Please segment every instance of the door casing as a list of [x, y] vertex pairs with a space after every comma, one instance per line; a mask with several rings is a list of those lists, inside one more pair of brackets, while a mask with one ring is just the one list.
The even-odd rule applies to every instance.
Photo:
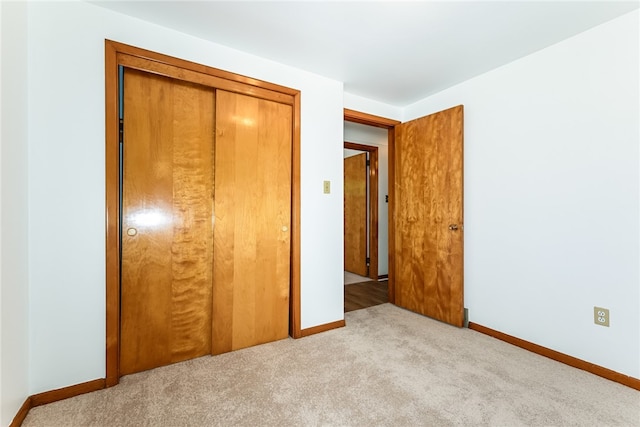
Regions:
[[300, 297], [300, 91], [154, 52], [105, 39], [105, 185], [106, 227], [106, 387], [113, 386], [119, 383], [120, 323], [120, 233], [119, 227], [120, 209], [119, 169], [120, 165], [119, 144], [119, 119], [118, 66], [124, 66], [229, 91], [267, 99], [291, 105], [293, 113], [292, 121], [291, 220], [291, 260], [290, 283], [289, 334], [295, 338], [302, 337]]
[[[395, 126], [400, 124], [400, 121], [385, 118], [344, 108], [343, 116], [345, 121], [377, 127], [387, 130], [389, 156], [388, 160], [389, 190], [389, 215], [390, 215], [388, 228], [389, 234], [389, 258], [388, 291], [389, 303], [395, 303], [395, 286], [393, 278], [393, 251], [394, 247], [393, 243], [395, 234], [394, 233], [393, 221], [391, 221], [391, 217], [393, 210], [393, 163], [394, 165], [393, 151], [395, 136]], [[350, 148], [345, 145], [345, 148]]]

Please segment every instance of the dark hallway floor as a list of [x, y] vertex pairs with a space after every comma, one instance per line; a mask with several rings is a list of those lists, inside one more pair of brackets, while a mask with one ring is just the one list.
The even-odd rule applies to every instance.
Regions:
[[347, 312], [381, 304], [388, 302], [388, 283], [386, 280], [381, 282], [374, 281], [370, 281], [345, 285], [344, 296], [344, 311]]

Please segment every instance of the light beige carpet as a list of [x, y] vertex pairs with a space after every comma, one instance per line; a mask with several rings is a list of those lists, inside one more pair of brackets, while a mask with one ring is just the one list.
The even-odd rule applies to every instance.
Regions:
[[640, 392], [534, 354], [470, 330], [455, 328], [406, 311], [388, 303], [346, 314], [347, 327], [297, 340], [289, 339], [214, 357], [207, 357], [124, 377], [119, 386], [32, 409], [23, 425], [30, 426], [519, 426], [640, 426]]

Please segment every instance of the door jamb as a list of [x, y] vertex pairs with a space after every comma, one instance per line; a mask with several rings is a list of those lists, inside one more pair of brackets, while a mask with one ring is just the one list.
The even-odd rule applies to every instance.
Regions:
[[378, 148], [379, 147], [344, 141], [344, 149], [350, 149], [357, 150], [369, 153], [369, 185], [367, 189], [369, 199], [368, 214], [369, 222], [368, 220], [369, 260], [369, 266], [368, 277], [373, 280], [378, 280], [378, 184]]
[[390, 303], [395, 303], [395, 287], [393, 266], [395, 245], [395, 231], [393, 218], [394, 214], [394, 154], [395, 126], [402, 123], [399, 121], [365, 113], [345, 108], [343, 114], [345, 122], [346, 121], [387, 129], [388, 133], [388, 162], [389, 221], [388, 227], [389, 235], [389, 252], [388, 296]]
[[291, 250], [289, 328], [290, 335], [295, 338], [302, 338], [301, 321], [300, 280], [300, 199], [300, 110], [300, 91], [173, 57], [105, 39], [105, 222], [106, 246], [105, 250], [106, 292], [106, 366], [105, 375], [107, 388], [119, 383], [120, 329], [120, 298], [119, 187], [118, 183], [119, 157], [118, 64], [144, 70], [144, 63], [154, 64], [154, 73], [169, 77], [190, 81], [253, 96], [275, 99], [292, 106], [293, 113], [292, 130], [291, 211]]

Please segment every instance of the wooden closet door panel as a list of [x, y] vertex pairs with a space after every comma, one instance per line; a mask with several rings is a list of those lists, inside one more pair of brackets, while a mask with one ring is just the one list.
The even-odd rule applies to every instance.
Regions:
[[124, 83], [124, 139], [121, 315], [121, 339], [120, 374], [124, 375], [208, 354], [211, 350], [211, 313], [213, 238], [212, 224], [214, 91], [209, 88], [126, 68]]
[[292, 109], [289, 105], [218, 90], [216, 94], [216, 150], [215, 163], [216, 177], [214, 210], [215, 214], [214, 241], [213, 352], [217, 354], [288, 337], [290, 267]]

